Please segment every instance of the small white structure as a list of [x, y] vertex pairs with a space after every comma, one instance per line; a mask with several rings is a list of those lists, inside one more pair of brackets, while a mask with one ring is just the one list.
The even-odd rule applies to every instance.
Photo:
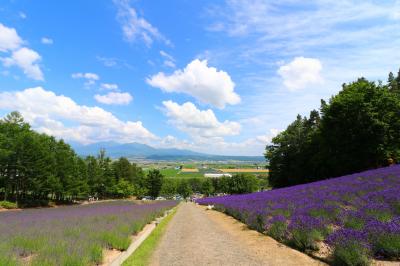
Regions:
[[232, 175], [228, 173], [207, 173], [203, 175], [205, 176], [203, 177], [210, 178], [215, 178], [228, 177], [232, 177]]

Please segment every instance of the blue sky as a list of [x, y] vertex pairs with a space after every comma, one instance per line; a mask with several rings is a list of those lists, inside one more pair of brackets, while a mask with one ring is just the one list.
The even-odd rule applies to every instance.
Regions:
[[339, 91], [342, 83], [352, 81], [362, 76], [372, 80], [386, 80], [388, 71], [397, 71], [400, 65], [400, 1], [297, 1], [293, 0], [273, 1], [253, 0], [201, 1], [181, 0], [169, 1], [157, 0], [39, 1], [7, 0], [0, 3], [0, 116], [18, 109], [34, 129], [74, 142], [86, 144], [105, 141], [146, 143], [158, 147], [176, 147], [217, 154], [244, 155], [261, 155], [266, 144], [299, 114], [307, 115], [311, 109], [318, 108], [321, 99], [327, 99]]

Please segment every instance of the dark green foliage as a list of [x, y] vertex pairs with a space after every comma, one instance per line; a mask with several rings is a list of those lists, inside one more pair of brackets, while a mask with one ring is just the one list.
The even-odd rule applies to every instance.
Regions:
[[274, 223], [268, 228], [267, 233], [268, 235], [277, 240], [280, 241], [284, 240], [286, 233], [287, 228], [287, 224], [288, 223], [279, 221]]
[[292, 236], [290, 242], [290, 244], [294, 246], [296, 248], [302, 251], [311, 250], [318, 250], [317, 241], [320, 241], [324, 239], [323, 234], [323, 233], [316, 229], [307, 230], [305, 229], [296, 229], [292, 231]]
[[347, 228], [349, 228], [357, 230], [362, 230], [365, 224], [364, 220], [360, 219], [362, 218], [354, 217], [348, 217], [344, 223], [344, 226]]
[[270, 181], [272, 186], [281, 187], [305, 183], [387, 165], [391, 163], [400, 161], [400, 94], [399, 89], [400, 75], [395, 78], [391, 73], [388, 85], [376, 84], [361, 78], [355, 82], [343, 85], [343, 89], [327, 103], [322, 101], [320, 111], [311, 111], [309, 118], [300, 116], [283, 131], [273, 139], [272, 144], [266, 147], [266, 156], [270, 164]]
[[373, 209], [369, 209], [371, 210], [366, 210], [366, 213], [369, 215], [373, 217], [379, 221], [384, 222], [389, 222], [393, 217], [393, 215], [388, 211], [384, 211]]
[[0, 121], [0, 200], [16, 202], [19, 206], [26, 207], [49, 205], [49, 201], [68, 202], [78, 199], [84, 199], [90, 196], [103, 198], [126, 197], [135, 194], [135, 186], [142, 186], [143, 173], [140, 167], [130, 163], [127, 159], [121, 158], [113, 163], [102, 149], [97, 157], [89, 156], [85, 159], [78, 157], [70, 146], [62, 140], [57, 140], [53, 137], [33, 131], [18, 112], [12, 112]]
[[207, 196], [210, 196], [213, 192], [214, 194], [214, 188], [211, 180], [209, 179], [205, 179], [202, 184], [201, 191], [201, 192]]
[[257, 178], [252, 175], [242, 174], [237, 174], [230, 177], [225, 177], [221, 180], [225, 180], [226, 184], [225, 186], [227, 189], [226, 193], [227, 192], [230, 194], [239, 194], [250, 193], [256, 191], [258, 188], [258, 182]]
[[178, 179], [174, 178], [165, 178], [162, 186], [160, 194], [163, 196], [167, 197], [171, 197], [177, 194], [178, 181], [179, 181]]
[[147, 185], [148, 193], [151, 197], [155, 198], [159, 196], [162, 186], [164, 177], [160, 172], [159, 170], [155, 169], [154, 170], [150, 170], [147, 175], [146, 181]]
[[342, 266], [365, 266], [370, 265], [368, 250], [360, 244], [354, 241], [336, 244], [333, 255], [333, 265]]
[[189, 197], [192, 193], [193, 191], [188, 181], [184, 179], [181, 179], [177, 188], [177, 192], [184, 198], [185, 198]]
[[377, 255], [387, 258], [392, 259], [396, 259], [400, 258], [400, 235], [396, 234], [383, 234], [375, 238], [373, 249]]

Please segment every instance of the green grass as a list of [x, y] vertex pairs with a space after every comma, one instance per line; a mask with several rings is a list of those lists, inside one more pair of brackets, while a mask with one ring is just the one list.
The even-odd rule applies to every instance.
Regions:
[[173, 217], [176, 212], [177, 208], [175, 208], [168, 216], [163, 219], [150, 235], [139, 247], [123, 264], [123, 266], [143, 266], [148, 265], [152, 254], [160, 240], [166, 229], [166, 227], [169, 222]]
[[15, 203], [14, 203], [7, 201], [0, 201], [0, 208], [10, 209], [14, 209], [17, 208], [17, 204]]

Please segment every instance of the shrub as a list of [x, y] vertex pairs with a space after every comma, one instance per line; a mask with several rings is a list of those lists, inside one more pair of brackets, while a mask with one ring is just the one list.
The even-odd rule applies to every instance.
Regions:
[[10, 256], [8, 256], [4, 254], [0, 254], [0, 265], [5, 266], [14, 266], [18, 265], [15, 259]]
[[311, 211], [310, 209], [309, 215], [313, 217], [317, 217], [328, 218], [332, 217], [334, 215], [331, 213], [329, 213], [329, 211], [325, 209], [312, 209]]
[[0, 207], [7, 209], [13, 209], [17, 208], [17, 204], [15, 203], [14, 203], [7, 201], [0, 201]]
[[96, 264], [96, 265], [101, 264], [103, 257], [102, 251], [102, 247], [100, 245], [94, 244], [90, 247], [90, 261]]
[[323, 240], [323, 236], [322, 232], [316, 229], [307, 230], [305, 229], [296, 229], [292, 231], [292, 237], [290, 243], [295, 247], [302, 251], [309, 250], [317, 250], [319, 249], [317, 243], [317, 241], [321, 241]]
[[268, 228], [267, 233], [268, 235], [277, 240], [281, 241], [285, 238], [287, 227], [287, 223], [283, 221], [278, 221], [274, 223]]
[[379, 236], [375, 238], [373, 249], [374, 249], [374, 253], [380, 256], [391, 259], [396, 259], [400, 258], [400, 235], [398, 234], [384, 234]]
[[349, 228], [357, 230], [362, 230], [364, 226], [365, 222], [361, 219], [356, 217], [350, 217], [344, 222], [344, 226], [347, 228]]
[[383, 222], [388, 222], [392, 219], [393, 215], [389, 212], [384, 210], [385, 211], [383, 211], [372, 209], [368, 210], [367, 209], [367, 214], [372, 216], [378, 220], [378, 221]]
[[334, 250], [333, 257], [333, 265], [348, 266], [365, 266], [370, 264], [369, 254], [368, 249], [359, 243], [355, 241], [351, 241], [349, 242], [345, 242], [337, 243]]
[[120, 233], [113, 231], [115, 232], [110, 231], [112, 232], [104, 232], [102, 235], [102, 239], [103, 241], [108, 247], [113, 248], [119, 250], [126, 250], [129, 246], [131, 241], [130, 240], [129, 236], [123, 235], [125, 236], [118, 234]]

